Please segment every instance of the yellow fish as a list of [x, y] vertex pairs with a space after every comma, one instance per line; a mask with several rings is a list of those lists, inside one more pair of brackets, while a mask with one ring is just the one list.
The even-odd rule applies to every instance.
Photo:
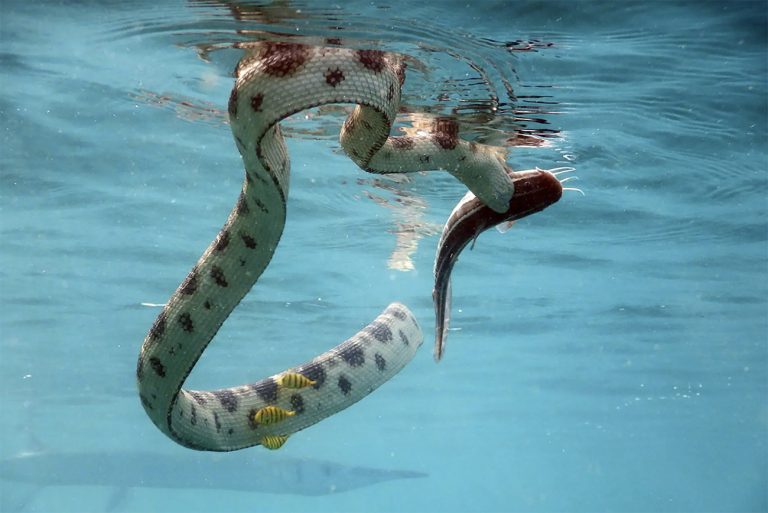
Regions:
[[295, 415], [294, 411], [287, 410], [276, 406], [267, 406], [258, 410], [253, 416], [253, 421], [257, 424], [267, 425], [276, 423], [282, 421], [287, 417]]
[[260, 441], [260, 444], [266, 448], [271, 450], [275, 450], [280, 448], [286, 442], [289, 437], [288, 435], [272, 435], [263, 437]]
[[299, 373], [287, 372], [278, 378], [277, 382], [281, 386], [291, 389], [301, 389], [310, 386], [314, 386], [316, 382]]

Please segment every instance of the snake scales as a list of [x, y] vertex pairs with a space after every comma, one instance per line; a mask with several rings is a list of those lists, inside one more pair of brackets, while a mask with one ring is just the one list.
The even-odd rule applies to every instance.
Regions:
[[[467, 241], [492, 224], [469, 222], [475, 219], [508, 219], [513, 214], [528, 215], [513, 207], [517, 179], [497, 153], [482, 145], [460, 140], [456, 121], [437, 117], [430, 132], [415, 136], [389, 136], [399, 105], [406, 68], [400, 56], [375, 50], [355, 50], [273, 42], [240, 44], [247, 52], [238, 65], [228, 108], [232, 132], [245, 166], [245, 180], [239, 197], [223, 228], [166, 304], [143, 341], [137, 367], [139, 396], [147, 414], [160, 430], [181, 445], [200, 450], [231, 451], [259, 444], [272, 449], [280, 447], [290, 434], [307, 427], [355, 403], [396, 374], [412, 358], [424, 339], [415, 318], [405, 305], [392, 303], [381, 315], [347, 341], [308, 362], [254, 383], [212, 391], [182, 390], [182, 384], [221, 325], [267, 267], [283, 232], [289, 183], [289, 160], [279, 121], [299, 111], [329, 103], [357, 104], [343, 125], [339, 141], [349, 157], [364, 170], [375, 173], [403, 173], [444, 168], [470, 188], [472, 206], [455, 219], [453, 237], [441, 246], [446, 254], [435, 292], [438, 313], [447, 309], [447, 284], [453, 262]], [[438, 327], [441, 351], [448, 315], [443, 315]], [[472, 225], [473, 233], [462, 228]]]

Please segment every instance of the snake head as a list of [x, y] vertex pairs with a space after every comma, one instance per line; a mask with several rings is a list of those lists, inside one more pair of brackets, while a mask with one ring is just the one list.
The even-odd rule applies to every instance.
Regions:
[[452, 212], [443, 230], [438, 247], [435, 269], [435, 286], [433, 292], [433, 299], [436, 315], [436, 334], [434, 355], [436, 360], [440, 360], [443, 354], [450, 318], [450, 306], [451, 298], [450, 277], [453, 267], [461, 252], [470, 241], [474, 241], [482, 232], [505, 222], [511, 222], [540, 211], [559, 200], [564, 189], [554, 174], [545, 170], [537, 169], [518, 172], [508, 171], [508, 176], [513, 181], [514, 189], [505, 211], [497, 212], [484, 204], [470, 192], [459, 203]]

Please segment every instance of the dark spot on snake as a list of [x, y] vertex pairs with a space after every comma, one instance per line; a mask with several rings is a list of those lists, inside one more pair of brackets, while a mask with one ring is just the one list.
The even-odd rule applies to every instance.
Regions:
[[351, 345], [348, 347], [344, 348], [339, 351], [340, 356], [346, 363], [353, 367], [357, 367], [363, 365], [365, 362], [365, 357], [364, 352], [362, 348], [356, 345]]
[[429, 155], [420, 155], [419, 157], [419, 161], [422, 163], [429, 163], [431, 159], [431, 156]]
[[400, 136], [396, 137], [391, 137], [390, 140], [393, 148], [400, 150], [411, 150], [414, 146], [414, 141], [411, 137], [405, 136]]
[[467, 158], [467, 156], [465, 155], [463, 155], [458, 158], [458, 161], [462, 162], [466, 160]]
[[384, 52], [377, 50], [358, 50], [357, 53], [358, 58], [364, 67], [377, 73], [381, 72], [385, 65]]
[[351, 383], [344, 375], [340, 375], [338, 379], [338, 386], [344, 395], [348, 395], [352, 388], [352, 384]]
[[326, 373], [324, 369], [321, 364], [316, 363], [312, 363], [304, 368], [298, 370], [298, 372], [314, 382], [315, 380], [315, 385], [313, 385], [313, 388], [318, 389], [323, 385], [326, 379]]
[[195, 401], [202, 406], [204, 406], [208, 403], [205, 397], [202, 393], [195, 391], [191, 391], [190, 394]]
[[188, 312], [184, 312], [178, 317], [178, 321], [184, 331], [190, 333], [194, 331], [194, 327], [193, 322], [191, 316]]
[[203, 305], [205, 309], [209, 310], [213, 307], [212, 306], [210, 302], [211, 301], [206, 300]]
[[257, 245], [255, 240], [250, 235], [246, 234], [241, 234], [241, 238], [248, 249], [255, 249]]
[[262, 93], [257, 93], [251, 98], [251, 102], [250, 102], [252, 109], [256, 112], [260, 112], [264, 97]]
[[395, 88], [394, 84], [390, 84], [388, 89], [387, 96], [387, 101], [392, 101], [394, 97], [395, 93]]
[[218, 399], [221, 404], [227, 411], [231, 413], [237, 410], [238, 406], [238, 398], [232, 391], [224, 389], [226, 390], [218, 390], [211, 393]]
[[228, 283], [222, 269], [218, 266], [212, 266], [210, 271], [210, 275], [214, 280], [217, 285], [221, 287], [228, 287]]
[[381, 354], [377, 353], [375, 355], [375, 362], [378, 369], [378, 370], [382, 372], [386, 370], [386, 360]]
[[303, 397], [299, 394], [293, 394], [290, 398], [290, 402], [292, 406], [293, 410], [296, 414], [301, 414], [305, 410]]
[[399, 330], [399, 336], [401, 340], [404, 345], [409, 345], [410, 343], [408, 338], [406, 334], [401, 330]]
[[162, 336], [165, 330], [166, 326], [166, 312], [164, 309], [158, 316], [150, 329], [150, 337], [152, 340], [156, 340]]
[[233, 428], [229, 428], [228, 431], [228, 435], [232, 435], [234, 433], [234, 429]]
[[191, 408], [190, 422], [193, 426], [197, 424], [197, 415], [196, 406], [192, 403]]
[[437, 117], [433, 126], [433, 139], [436, 144], [442, 148], [448, 150], [455, 149], [459, 141], [458, 133], [459, 129], [458, 123], [453, 119], [442, 117]]
[[154, 409], [152, 405], [146, 397], [142, 394], [140, 394], [140, 398], [142, 405], [146, 408], [144, 409], [152, 410]]
[[191, 295], [197, 290], [198, 282], [198, 271], [196, 265], [189, 273], [179, 288], [180, 293], [184, 295]]
[[236, 144], [240, 153], [243, 154], [245, 153], [245, 146], [242, 140], [236, 135], [234, 136], [235, 138]]
[[144, 361], [143, 354], [140, 354], [137, 361], [136, 375], [138, 380], [140, 381], [143, 379], [144, 373]]
[[262, 201], [259, 198], [253, 197], [253, 200], [257, 207], [264, 213], [269, 213], [269, 211]]
[[265, 44], [265, 49], [261, 57], [264, 70], [267, 74], [280, 77], [290, 76], [294, 73], [308, 60], [310, 51], [308, 47], [301, 44], [278, 42], [269, 42]]
[[228, 103], [228, 112], [231, 117], [236, 117], [237, 113], [238, 91], [236, 88], [233, 88], [230, 95]]
[[389, 327], [383, 324], [378, 323], [373, 325], [371, 330], [373, 335], [375, 339], [382, 343], [389, 343], [392, 339], [392, 333]]
[[165, 371], [165, 367], [162, 363], [159, 358], [155, 357], [151, 357], [149, 360], [150, 366], [159, 377], [165, 377], [166, 373]]
[[337, 68], [333, 70], [329, 67], [324, 74], [325, 79], [327, 84], [335, 88], [338, 85], [345, 79], [344, 72], [337, 67]]
[[237, 202], [236, 209], [238, 215], [246, 215], [250, 212], [244, 192], [241, 191], [240, 195]]
[[230, 235], [228, 229], [222, 229], [219, 233], [214, 243], [214, 251], [219, 252], [223, 251], [228, 245], [230, 241]]
[[325, 44], [329, 45], [340, 46], [342, 45], [342, 40], [339, 38], [326, 38], [325, 40]]
[[241, 267], [245, 266], [247, 262], [244, 258], [240, 257], [239, 260]]
[[363, 126], [366, 130], [372, 130], [373, 127], [372, 126], [367, 120], [362, 120], [362, 122], [361, 122]]
[[268, 403], [274, 403], [277, 399], [278, 384], [272, 378], [268, 378], [250, 385], [250, 388], [256, 392], [262, 400]]
[[219, 419], [218, 413], [214, 411], [213, 414], [215, 427], [217, 432], [220, 432], [222, 426]]
[[400, 320], [405, 320], [407, 317], [407, 313], [400, 308], [394, 308], [392, 311], [392, 315]]

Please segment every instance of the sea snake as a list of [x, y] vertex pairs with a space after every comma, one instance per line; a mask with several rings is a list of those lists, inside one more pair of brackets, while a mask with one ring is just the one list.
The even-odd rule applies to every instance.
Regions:
[[[284, 229], [289, 181], [289, 160], [279, 121], [302, 110], [330, 103], [356, 104], [341, 128], [340, 142], [347, 155], [361, 168], [372, 173], [405, 173], [443, 168], [461, 181], [472, 191], [474, 209], [458, 220], [482, 218], [495, 211], [500, 218], [514, 212], [515, 176], [493, 148], [460, 139], [456, 120], [437, 116], [431, 130], [415, 136], [389, 136], [399, 107], [406, 67], [401, 56], [376, 50], [358, 50], [277, 42], [260, 42], [235, 45], [247, 51], [235, 70], [236, 81], [227, 104], [231, 128], [245, 167], [245, 178], [239, 198], [222, 229], [165, 305], [145, 337], [137, 363], [137, 384], [142, 405], [155, 425], [178, 444], [198, 450], [232, 451], [260, 444], [271, 449], [279, 448], [293, 434], [357, 402], [396, 374], [413, 356], [424, 338], [411, 310], [399, 303], [390, 304], [376, 319], [343, 343], [308, 362], [250, 384], [210, 391], [182, 390], [182, 384], [219, 328], [267, 267]], [[466, 230], [453, 228], [446, 237], [450, 255], [436, 283], [446, 283]], [[441, 286], [435, 296], [446, 297]]]

